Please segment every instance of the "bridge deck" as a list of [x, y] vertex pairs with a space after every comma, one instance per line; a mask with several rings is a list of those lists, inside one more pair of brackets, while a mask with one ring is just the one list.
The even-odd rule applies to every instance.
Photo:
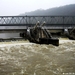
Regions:
[[62, 29], [66, 28], [70, 29], [74, 27], [75, 27], [75, 16], [0, 16], [0, 30], [12, 30], [10, 29], [15, 30], [20, 30], [28, 28], [26, 27], [31, 27], [31, 28], [39, 21], [41, 23], [43, 23], [45, 20], [46, 24], [46, 27], [44, 28], [49, 29]]

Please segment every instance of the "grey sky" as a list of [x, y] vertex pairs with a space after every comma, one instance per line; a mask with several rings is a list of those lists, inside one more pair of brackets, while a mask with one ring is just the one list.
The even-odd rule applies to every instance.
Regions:
[[70, 4], [75, 4], [75, 0], [0, 0], [0, 16], [7, 16], [8, 14], [8, 16], [12, 15], [10, 16], [14, 15], [18, 15], [26, 12], [33, 11], [37, 9], [46, 9], [54, 7], [57, 7]]

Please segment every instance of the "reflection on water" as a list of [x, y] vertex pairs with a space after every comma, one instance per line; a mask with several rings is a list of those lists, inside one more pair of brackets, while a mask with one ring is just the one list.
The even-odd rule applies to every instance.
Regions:
[[68, 74], [73, 75], [75, 75], [75, 42], [70, 42], [72, 43], [68, 42], [70, 43], [60, 44], [60, 46], [58, 47], [56, 47], [52, 45], [45, 45], [29, 44], [13, 46], [10, 47], [10, 46], [2, 48], [0, 48], [0, 75], [70, 75]]
[[19, 37], [19, 33], [0, 33], [0, 38], [10, 38]]

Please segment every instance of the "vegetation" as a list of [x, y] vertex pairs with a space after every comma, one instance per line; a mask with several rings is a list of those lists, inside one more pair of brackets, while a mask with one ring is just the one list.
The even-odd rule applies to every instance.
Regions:
[[68, 5], [59, 7], [52, 8], [45, 10], [41, 9], [30, 12], [26, 12], [25, 14], [20, 14], [24, 16], [25, 15], [48, 15], [61, 16], [59, 15], [64, 16], [62, 15], [67, 16], [75, 16], [75, 4], [70, 4], [72, 5]]

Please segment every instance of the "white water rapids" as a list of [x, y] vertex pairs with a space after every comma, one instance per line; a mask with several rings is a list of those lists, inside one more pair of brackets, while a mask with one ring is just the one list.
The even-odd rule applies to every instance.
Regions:
[[45, 45], [45, 44], [43, 45], [31, 43], [23, 43], [25, 42], [21, 43], [23, 42], [17, 43], [13, 42], [10, 44], [11, 43], [6, 44], [4, 43], [0, 43], [0, 75], [75, 75], [75, 41], [73, 40], [60, 40], [60, 45], [57, 47], [50, 44], [51, 45]]

